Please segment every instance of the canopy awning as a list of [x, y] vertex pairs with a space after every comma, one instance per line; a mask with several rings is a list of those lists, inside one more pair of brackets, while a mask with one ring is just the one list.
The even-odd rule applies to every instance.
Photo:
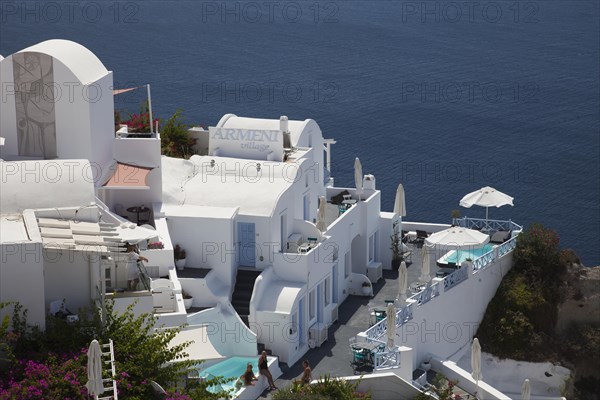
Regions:
[[177, 334], [168, 345], [169, 349], [187, 342], [191, 342], [185, 350], [188, 356], [181, 359], [183, 360], [209, 360], [226, 358], [217, 350], [211, 340], [209, 326], [195, 326], [186, 328], [177, 333]]
[[147, 176], [153, 168], [151, 167], [144, 167], [118, 162], [114, 166], [114, 171], [110, 177], [101, 187], [105, 189], [149, 189], [147, 182]]

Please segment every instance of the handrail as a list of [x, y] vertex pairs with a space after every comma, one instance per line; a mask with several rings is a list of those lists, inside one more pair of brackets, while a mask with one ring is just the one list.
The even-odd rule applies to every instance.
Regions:
[[496, 220], [473, 218], [469, 218], [465, 216], [461, 218], [453, 218], [452, 222], [454, 225], [466, 228], [473, 229], [484, 229], [488, 231], [496, 231], [500, 230], [505, 231], [522, 231], [523, 227], [517, 224], [510, 220]]
[[140, 280], [144, 286], [147, 291], [150, 291], [151, 289], [150, 283], [151, 279], [143, 262], [139, 260], [136, 264], [139, 272]]
[[447, 291], [456, 286], [460, 283], [468, 279], [469, 275], [469, 268], [464, 267], [455, 271], [448, 275], [444, 279], [444, 291]]

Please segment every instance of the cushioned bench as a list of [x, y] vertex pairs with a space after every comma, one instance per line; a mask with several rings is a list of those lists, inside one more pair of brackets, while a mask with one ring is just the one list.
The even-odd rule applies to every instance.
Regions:
[[490, 241], [491, 243], [500, 244], [510, 239], [511, 235], [511, 231], [497, 231], [491, 236]]

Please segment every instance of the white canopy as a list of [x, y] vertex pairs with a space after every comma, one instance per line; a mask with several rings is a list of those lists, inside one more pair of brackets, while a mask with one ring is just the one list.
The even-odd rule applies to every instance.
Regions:
[[477, 247], [481, 246], [490, 241], [489, 235], [488, 235], [476, 230], [459, 227], [452, 227], [445, 230], [434, 233], [425, 239], [425, 243], [429, 246], [439, 245], [440, 246], [452, 248]]
[[486, 221], [488, 218], [488, 207], [500, 207], [505, 205], [509, 205], [513, 206], [513, 197], [499, 191], [491, 187], [487, 186], [466, 195], [460, 200], [460, 206], [468, 208], [474, 205], [477, 205], [486, 208]]

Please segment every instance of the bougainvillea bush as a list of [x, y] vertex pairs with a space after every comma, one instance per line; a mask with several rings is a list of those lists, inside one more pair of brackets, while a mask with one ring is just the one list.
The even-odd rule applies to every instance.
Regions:
[[9, 324], [7, 318], [0, 320], [0, 400], [15, 400], [42, 399], [46, 400], [89, 399], [85, 384], [87, 380], [87, 349], [91, 339], [96, 338], [101, 343], [108, 343], [109, 339], [113, 339], [118, 393], [120, 398], [145, 400], [154, 398], [155, 393], [149, 381], [155, 381], [168, 390], [168, 399], [185, 400], [228, 398], [228, 393], [211, 393], [206, 388], [227, 382], [221, 376], [186, 388], [177, 387], [177, 383], [198, 360], [184, 360], [187, 356], [185, 350], [189, 343], [169, 347], [170, 342], [182, 328], [155, 329], [156, 319], [152, 314], [133, 315], [134, 303], [121, 313], [114, 312], [112, 302], [107, 302], [104, 323], [100, 322], [99, 314], [94, 312], [89, 320], [85, 318], [86, 312], [80, 313], [80, 321], [69, 325], [65, 320], [49, 317], [45, 333], [26, 325], [26, 310], [17, 304], [0, 304], [0, 309], [13, 306], [13, 317]]

